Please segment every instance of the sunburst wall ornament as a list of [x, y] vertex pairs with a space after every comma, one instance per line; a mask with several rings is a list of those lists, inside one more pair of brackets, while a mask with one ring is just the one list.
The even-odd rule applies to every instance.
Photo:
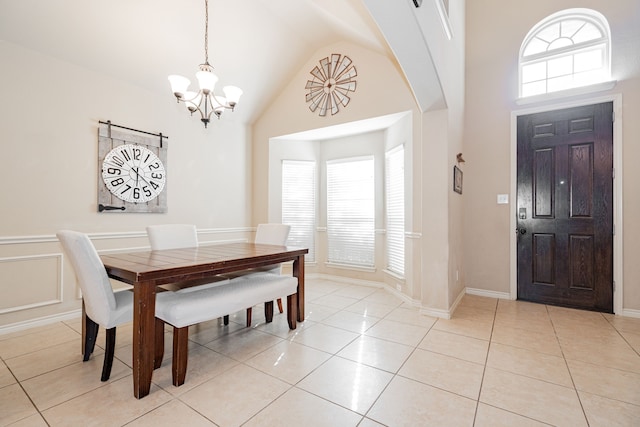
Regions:
[[306, 95], [306, 102], [310, 103], [309, 108], [312, 112], [316, 112], [319, 108], [319, 116], [326, 116], [329, 110], [333, 116], [340, 111], [340, 105], [346, 107], [350, 100], [349, 92], [355, 92], [357, 71], [350, 58], [339, 54], [332, 54], [330, 58], [326, 57], [320, 60], [318, 64], [309, 72], [313, 76], [313, 80], [308, 80], [305, 87], [308, 91]]

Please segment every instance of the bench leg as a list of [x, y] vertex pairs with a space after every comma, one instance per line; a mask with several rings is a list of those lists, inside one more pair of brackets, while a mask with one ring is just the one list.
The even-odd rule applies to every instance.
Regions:
[[282, 299], [280, 298], [278, 298], [277, 301], [278, 308], [280, 313], [283, 313], [283, 308]]
[[229, 315], [225, 315], [224, 317], [223, 315], [223, 323], [224, 325], [228, 325], [229, 323]]
[[154, 369], [160, 368], [162, 363], [164, 352], [164, 321], [156, 317], [155, 326], [155, 331], [154, 354]]
[[173, 385], [177, 387], [185, 383], [187, 365], [188, 355], [188, 326], [181, 328], [174, 328], [173, 345], [172, 377]]
[[298, 308], [297, 297], [297, 293], [287, 296], [287, 317], [290, 330], [296, 329], [298, 313], [297, 306]]
[[272, 322], [273, 316], [273, 301], [269, 301], [264, 303], [264, 310], [266, 322], [268, 323]]

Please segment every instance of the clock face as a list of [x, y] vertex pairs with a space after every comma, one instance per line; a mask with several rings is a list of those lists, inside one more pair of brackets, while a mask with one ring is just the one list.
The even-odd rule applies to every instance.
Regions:
[[131, 144], [125, 144], [112, 149], [104, 158], [102, 166], [102, 177], [106, 186], [111, 193], [125, 202], [138, 203], [145, 203], [154, 199], [163, 191], [166, 181], [166, 175], [163, 163], [152, 151], [143, 146]]

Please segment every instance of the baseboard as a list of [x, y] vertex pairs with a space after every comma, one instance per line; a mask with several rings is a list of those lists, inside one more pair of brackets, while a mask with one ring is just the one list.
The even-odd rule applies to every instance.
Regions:
[[22, 322], [18, 322], [2, 326], [0, 326], [0, 335], [16, 332], [36, 327], [43, 326], [58, 322], [76, 319], [81, 316], [81, 309], [71, 311], [28, 320]]
[[640, 318], [640, 310], [632, 309], [623, 309], [620, 314], [620, 315], [625, 317]]
[[450, 310], [445, 310], [421, 307], [419, 310], [419, 313], [425, 315], [432, 317], [435, 317], [445, 319], [451, 319], [451, 315], [452, 311]]
[[511, 296], [509, 292], [504, 292], [492, 291], [474, 288], [467, 287], [464, 291], [468, 294], [479, 296], [494, 298], [499, 299], [505, 299], [512, 300]]

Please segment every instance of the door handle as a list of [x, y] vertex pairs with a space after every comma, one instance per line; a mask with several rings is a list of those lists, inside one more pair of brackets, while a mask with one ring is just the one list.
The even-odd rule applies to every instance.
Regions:
[[527, 233], [525, 232], [527, 232], [525, 228], [516, 228], [516, 234], [520, 234], [523, 235]]

